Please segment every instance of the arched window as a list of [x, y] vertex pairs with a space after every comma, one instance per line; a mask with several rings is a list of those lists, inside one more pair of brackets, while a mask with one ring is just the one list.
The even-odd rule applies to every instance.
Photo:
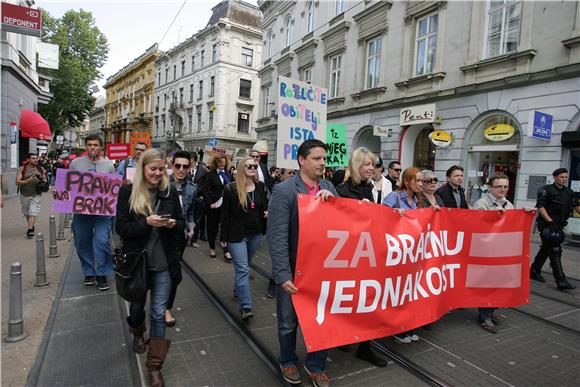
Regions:
[[273, 33], [272, 29], [270, 29], [267, 34], [266, 43], [266, 57], [269, 58], [271, 57], [272, 53], [272, 49]]
[[315, 27], [315, 4], [314, 0], [311, 0], [307, 5], [307, 31], [310, 32], [314, 31]]
[[288, 15], [286, 19], [285, 26], [285, 46], [288, 47], [290, 46], [292, 42], [292, 38], [294, 21], [291, 15]]

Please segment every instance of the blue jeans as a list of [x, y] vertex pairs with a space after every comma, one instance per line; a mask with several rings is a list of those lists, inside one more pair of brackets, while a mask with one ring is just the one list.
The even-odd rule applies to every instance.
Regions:
[[229, 249], [233, 259], [234, 267], [234, 295], [240, 300], [240, 308], [245, 309], [252, 309], [251, 292], [249, 281], [249, 265], [254, 255], [258, 248], [262, 238], [261, 234], [249, 236], [244, 237], [242, 241], [237, 243], [228, 243]]
[[[278, 335], [280, 347], [280, 354], [279, 361], [281, 365], [285, 367], [296, 366], [298, 358], [295, 352], [296, 344], [296, 338], [298, 323], [297, 316], [290, 295], [283, 290], [280, 285], [276, 287], [276, 292], [278, 327]], [[322, 351], [311, 352], [306, 355], [305, 365], [310, 372], [323, 372], [324, 370], [328, 350], [320, 350]]]
[[479, 322], [481, 323], [492, 318], [493, 312], [498, 308], [478, 308], [479, 312]]
[[[163, 271], [148, 271], [148, 283], [150, 291], [150, 336], [164, 338], [166, 329], [165, 316], [165, 312], [167, 305], [171, 288], [171, 279], [169, 270]], [[145, 302], [137, 303], [130, 303], [130, 313], [129, 317], [130, 325], [137, 328], [145, 319]]]
[[75, 246], [80, 259], [83, 272], [85, 276], [108, 276], [113, 274], [111, 242], [112, 217], [91, 215], [73, 214], [72, 228]]

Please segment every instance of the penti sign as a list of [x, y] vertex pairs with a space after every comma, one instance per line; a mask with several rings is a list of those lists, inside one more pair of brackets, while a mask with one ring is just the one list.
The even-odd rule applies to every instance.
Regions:
[[2, 2], [2, 30], [15, 33], [40, 37], [42, 24], [41, 15], [41, 11], [39, 10]]

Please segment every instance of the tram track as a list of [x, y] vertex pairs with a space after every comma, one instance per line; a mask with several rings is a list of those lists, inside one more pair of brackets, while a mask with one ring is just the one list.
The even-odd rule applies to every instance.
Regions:
[[[393, 362], [431, 386], [442, 387], [448, 387], [453, 385], [448, 383], [424, 368], [397, 352], [375, 340], [370, 341], [372, 347], [386, 357], [393, 361]], [[272, 280], [271, 274], [261, 267], [254, 263], [250, 263], [250, 267], [258, 274], [268, 280]]]
[[257, 356], [266, 366], [271, 373], [281, 386], [291, 386], [283, 378], [280, 373], [278, 363], [269, 351], [265, 349], [244, 324], [239, 322], [235, 316], [230, 312], [220, 299], [209, 286], [185, 260], [182, 260], [183, 271], [190, 277], [195, 284], [216, 308], [230, 326], [252, 350]]

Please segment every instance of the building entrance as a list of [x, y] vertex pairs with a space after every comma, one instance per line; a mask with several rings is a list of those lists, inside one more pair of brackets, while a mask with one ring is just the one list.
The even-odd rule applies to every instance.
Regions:
[[513, 151], [490, 150], [484, 151], [470, 152], [468, 156], [468, 163], [467, 168], [464, 172], [464, 178], [467, 182], [466, 191], [466, 197], [470, 206], [474, 204], [482, 195], [488, 192], [487, 180], [495, 174], [502, 173], [509, 177], [509, 188], [507, 197], [510, 202], [514, 203], [517, 178], [518, 166], [519, 152]]

